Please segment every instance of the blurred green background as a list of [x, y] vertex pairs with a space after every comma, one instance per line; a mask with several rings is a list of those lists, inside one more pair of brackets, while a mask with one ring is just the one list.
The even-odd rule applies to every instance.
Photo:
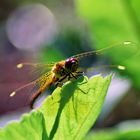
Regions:
[[[8, 96], [11, 91], [28, 82], [31, 80], [28, 74], [30, 70], [26, 68], [20, 71], [16, 69], [16, 64], [23, 62], [33, 62], [46, 63], [55, 62], [69, 57], [76, 54], [83, 52], [100, 49], [112, 45], [117, 42], [123, 43], [125, 41], [129, 41], [133, 42], [137, 48], [136, 54], [130, 57], [124, 62], [119, 61], [122, 54], [121, 48], [116, 52], [110, 54], [111, 60], [116, 64], [120, 63], [126, 66], [126, 70], [118, 76], [114, 78], [111, 86], [102, 112], [96, 124], [92, 129], [90, 134], [84, 139], [140, 139], [140, 135], [139, 133], [140, 129], [139, 125], [140, 111], [140, 63], [139, 65], [140, 57], [140, 1], [136, 0], [111, 0], [107, 1], [103, 0], [74, 0], [76, 1], [68, 0], [58, 0], [60, 1], [52, 0], [34, 0], [36, 1], [28, 0], [13, 0], [12, 2], [9, 0], [1, 0], [0, 5], [0, 78], [0, 103], [1, 125], [2, 127], [5, 123], [4, 115], [17, 110], [22, 110], [20, 109], [28, 105], [28, 95], [22, 94], [15, 99], [9, 100]], [[83, 60], [86, 68], [93, 65], [93, 62], [96, 62], [96, 58], [91, 58], [87, 60]], [[86, 74], [92, 76], [93, 72]], [[129, 51], [134, 51], [130, 49]]]

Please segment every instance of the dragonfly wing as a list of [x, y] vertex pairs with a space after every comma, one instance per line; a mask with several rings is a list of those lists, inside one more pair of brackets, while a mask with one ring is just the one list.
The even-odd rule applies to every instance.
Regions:
[[51, 84], [52, 80], [52, 72], [51, 71], [50, 72], [43, 74], [39, 79], [38, 78], [36, 82], [37, 82], [40, 88], [42, 88], [42, 91], [45, 87], [45, 86], [49, 85], [48, 86]]
[[10, 97], [8, 101], [8, 103], [16, 101], [18, 101], [23, 100], [20, 102], [24, 102], [24, 105], [29, 105], [30, 103], [30, 102], [36, 93], [40, 93], [41, 94], [47, 87], [48, 86], [51, 84], [52, 80], [52, 74], [53, 73], [49, 72], [43, 75], [39, 78], [38, 79], [27, 84], [15, 90], [9, 94], [9, 98]]
[[19, 70], [24, 69], [28, 69], [29, 73], [29, 74], [31, 78], [34, 77], [33, 79], [36, 79], [42, 75], [43, 75], [50, 71], [54, 65], [54, 63], [47, 64], [39, 63], [21, 63], [17, 64], [17, 69], [21, 69]]
[[138, 44], [131, 42], [125, 42], [121, 43], [117, 43], [113, 45], [106, 48], [101, 49], [96, 51], [92, 51], [83, 53], [73, 56], [79, 60], [79, 67], [82, 68], [78, 71], [91, 72], [92, 72], [91, 74], [105, 73], [113, 69], [114, 70], [124, 71], [128, 67], [125, 67], [125, 61], [129, 60], [130, 59], [135, 55], [137, 54], [138, 50]]
[[25, 66], [30, 66], [36, 68], [40, 68], [38, 67], [43, 68], [44, 67], [49, 68], [53, 66], [55, 64], [53, 63], [48, 64], [40, 63], [19, 63], [18, 65], [17, 63], [17, 68], [23, 68]]
[[137, 53], [138, 49], [138, 45], [137, 44], [132, 42], [126, 41], [127, 42], [120, 43], [116, 43], [110, 46], [96, 51], [92, 51], [83, 53], [73, 56], [74, 57], [78, 59], [80, 59], [90, 56], [96, 56], [102, 58], [106, 56], [112, 58], [113, 58], [114, 61], [120, 62], [124, 61], [133, 56]]
[[113, 59], [114, 62], [119, 63], [127, 60], [134, 56], [137, 52], [138, 50], [138, 44], [131, 42], [125, 42], [121, 43], [117, 43], [112, 46], [109, 47], [101, 50], [97, 51], [97, 55], [100, 54], [98, 55], [102, 55], [102, 54], [107, 56], [112, 59]]

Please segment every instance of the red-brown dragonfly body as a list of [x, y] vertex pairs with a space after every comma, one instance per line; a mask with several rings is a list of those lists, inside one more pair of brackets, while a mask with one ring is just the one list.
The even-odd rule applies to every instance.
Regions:
[[[28, 84], [21, 87], [17, 89], [10, 94], [10, 97], [14, 97], [20, 90], [27, 87], [31, 85], [35, 87], [36, 86], [38, 87], [34, 93], [31, 97], [30, 101], [31, 109], [33, 106], [33, 104], [37, 97], [42, 93], [43, 93], [46, 88], [53, 84], [57, 86], [61, 86], [64, 82], [70, 80], [71, 78], [75, 78], [76, 79], [78, 75], [82, 75], [80, 74], [84, 73], [78, 70], [79, 66], [79, 60], [90, 55], [96, 55], [98, 56], [102, 54], [109, 55], [107, 54], [116, 55], [118, 54], [116, 53], [120, 48], [121, 50], [123, 55], [120, 55], [122, 61], [128, 58], [133, 55], [137, 52], [137, 47], [134, 43], [130, 42], [124, 42], [120, 44], [119, 44], [106, 48], [95, 51], [92, 51], [79, 54], [71, 57], [65, 60], [52, 64], [48, 65], [49, 64], [38, 64], [22, 63], [17, 65], [17, 68], [21, 68], [27, 65], [35, 67], [41, 66], [48, 68], [46, 67], [50, 66], [50, 69], [45, 71], [45, 74], [42, 75], [37, 79], [33, 81]], [[124, 66], [118, 65], [111, 65], [111, 67], [117, 67], [115, 68], [120, 69], [124, 70], [125, 68]]]

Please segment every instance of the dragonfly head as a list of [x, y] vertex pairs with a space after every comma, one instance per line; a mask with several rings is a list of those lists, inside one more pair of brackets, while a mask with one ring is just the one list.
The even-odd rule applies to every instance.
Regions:
[[65, 62], [65, 67], [67, 71], [71, 72], [75, 72], [77, 70], [78, 66], [78, 60], [77, 59], [72, 57], [72, 58], [67, 59]]

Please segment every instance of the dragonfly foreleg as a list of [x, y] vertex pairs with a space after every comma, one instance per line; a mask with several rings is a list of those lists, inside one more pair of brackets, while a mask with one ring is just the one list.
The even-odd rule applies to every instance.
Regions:
[[[69, 79], [73, 78], [77, 79], [77, 75], [75, 75], [72, 73], [70, 73], [69, 77], [71, 78]], [[72, 76], [72, 77], [71, 77], [71, 76]]]
[[78, 71], [74, 72], [78, 74], [76, 75], [82, 76], [80, 75], [84, 75], [84, 72], [82, 71]]
[[69, 74], [69, 76], [68, 80], [72, 79], [70, 78], [75, 78], [76, 80], [79, 76], [83, 76], [84, 73], [80, 71], [76, 71], [74, 74], [72, 73]]
[[64, 84], [61, 82], [67, 78], [67, 75], [64, 76], [64, 77], [58, 80], [55, 84], [56, 87], [61, 86]]

